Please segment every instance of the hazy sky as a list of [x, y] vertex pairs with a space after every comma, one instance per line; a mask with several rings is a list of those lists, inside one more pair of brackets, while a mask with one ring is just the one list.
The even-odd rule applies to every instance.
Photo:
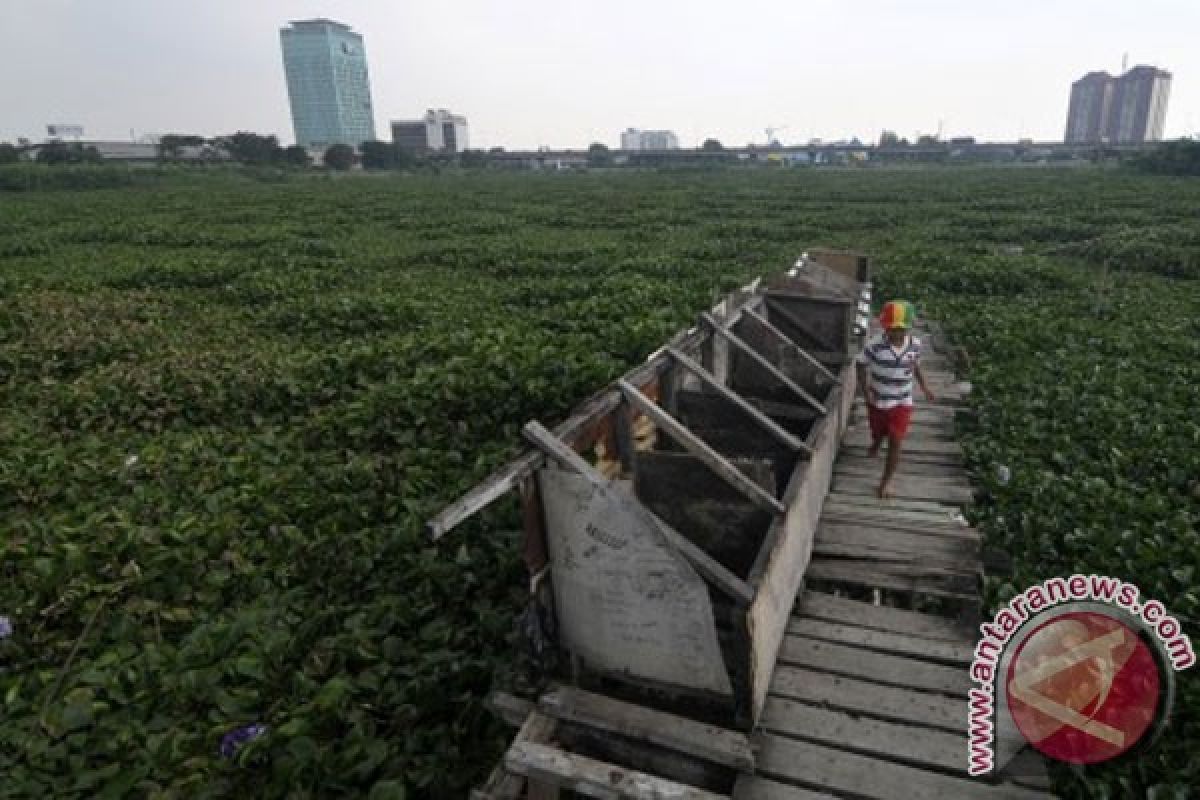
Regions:
[[1167, 137], [1200, 132], [1200, 3], [1195, 0], [921, 0], [837, 2], [830, 0], [606, 0], [458, 0], [454, 2], [374, 0], [0, 0], [0, 140], [44, 137], [46, 123], [83, 124], [88, 138], [128, 138], [130, 133], [191, 132], [212, 135], [241, 129], [278, 134], [287, 144], [293, 140], [277, 30], [289, 20], [325, 16], [347, 23], [365, 36], [378, 136], [389, 139], [388, 119], [418, 117], [427, 107], [445, 107], [469, 117], [472, 147], [583, 147], [595, 140], [615, 146], [624, 127], [672, 128], [689, 147], [712, 135], [729, 145], [763, 141], [765, 126], [787, 127], [777, 137], [786, 142], [857, 137], [873, 142], [884, 127], [906, 136], [938, 132], [993, 140], [1062, 139], [1070, 82], [1092, 69], [1119, 71], [1122, 57], [1168, 69], [1174, 76], [1166, 125]]

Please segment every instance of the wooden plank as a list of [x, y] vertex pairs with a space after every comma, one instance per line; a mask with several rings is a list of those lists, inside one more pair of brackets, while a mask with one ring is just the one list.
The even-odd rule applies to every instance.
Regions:
[[962, 699], [900, 687], [884, 685], [867, 680], [785, 665], [780, 665], [772, 682], [768, 707], [780, 697], [818, 704], [866, 717], [934, 728], [962, 734], [967, 731], [967, 717]]
[[[951, 440], [953, 435], [949, 434], [946, 438], [937, 438], [917, 436], [906, 437], [903, 448], [905, 454], [909, 453], [962, 455], [961, 446], [955, 441]], [[843, 442], [852, 447], [868, 448], [871, 443], [869, 432], [865, 428], [849, 430]]]
[[893, 565], [899, 566], [925, 564], [942, 569], [954, 571], [965, 574], [983, 571], [979, 557], [968, 558], [937, 552], [903, 551], [875, 548], [866, 550], [860, 546], [818, 539], [814, 546], [813, 553], [815, 557], [830, 561], [841, 559], [885, 565], [889, 570]]
[[750, 586], [642, 506], [630, 493], [599, 475], [586, 461], [536, 421], [532, 421], [524, 427], [524, 435], [550, 456], [566, 467], [582, 475], [603, 491], [614, 493], [637, 514], [656, 527], [670, 546], [682, 556], [704, 577], [731, 597], [747, 606], [753, 601], [754, 592]]
[[807, 589], [801, 594], [796, 610], [796, 614], [860, 627], [892, 632], [930, 639], [952, 641], [972, 641], [978, 632], [960, 625], [951, 618], [863, 602]]
[[[960, 464], [944, 464], [915, 461], [907, 461], [902, 458], [896, 475], [900, 477], [940, 479], [949, 482], [958, 482], [969, 486], [967, 470]], [[879, 476], [884, 466], [883, 452], [878, 456], [874, 458], [863, 457], [858, 458], [841, 454], [835, 465], [835, 475]]]
[[780, 501], [742, 473], [720, 454], [631, 385], [620, 379], [618, 386], [632, 405], [648, 416], [665, 432], [695, 457], [701, 460], [713, 471], [750, 500], [761, 507], [779, 514], [785, 513], [786, 509]]
[[781, 783], [757, 776], [739, 775], [732, 796], [733, 800], [837, 800], [836, 796], [823, 792], [812, 791], [788, 784]]
[[910, 498], [896, 498], [882, 499], [875, 497], [864, 497], [850, 493], [842, 493], [835, 490], [828, 495], [826, 505], [856, 506], [872, 510], [881, 510], [893, 513], [939, 517], [951, 521], [962, 512], [956, 504]]
[[832, 522], [822, 522], [817, 533], [817, 545], [824, 543], [861, 548], [863, 552], [880, 551], [918, 556], [933, 555], [979, 560], [981, 551], [979, 535], [968, 531], [959, 536], [941, 535], [890, 530], [881, 527], [864, 525], [849, 525]]
[[882, 684], [966, 697], [971, 684], [969, 673], [965, 669], [933, 664], [914, 658], [878, 653], [855, 646], [826, 642], [790, 634], [785, 637], [779, 655], [780, 662], [795, 666], [874, 681]]
[[794, 470], [785, 493], [788, 514], [772, 524], [749, 576], [758, 593], [754, 604], [749, 611], [746, 622], [751, 644], [750, 667], [751, 711], [756, 718], [766, 699], [770, 678], [789, 617], [810, 558], [816, 529], [821, 512], [821, 501], [827, 492], [842, 426], [854, 393], [854, 372], [846, 368], [842, 386], [834, 386], [829, 396], [832, 412], [817, 423], [810, 438], [814, 453], [808, 461], [799, 463]]
[[[908, 477], [897, 475], [892, 479], [892, 491], [896, 493], [893, 499], [906, 500], [930, 500], [939, 503], [969, 505], [974, 498], [974, 490], [969, 486], [956, 485], [945, 481], [926, 479], [926, 477]], [[870, 497], [876, 494], [878, 487], [878, 479], [862, 476], [853, 476], [839, 475], [834, 473], [833, 492], [840, 494], [861, 494]]]
[[[966, 505], [972, 502], [975, 492], [969, 487], [956, 486], [920, 478], [908, 478], [897, 476], [891, 481], [891, 489], [895, 494], [893, 499], [925, 500]], [[850, 494], [868, 496], [876, 496], [879, 481], [861, 477], [839, 477], [835, 475], [832, 491], [841, 494]]]
[[760, 727], [772, 733], [917, 766], [947, 770], [966, 775], [966, 736], [924, 727], [862, 717], [782, 698], [772, 698], [763, 715]]
[[684, 367], [697, 376], [701, 381], [719, 394], [774, 437], [782, 444], [793, 451], [811, 453], [811, 447], [784, 429], [777, 423], [761, 412], [740, 395], [736, 393], [720, 382], [699, 364], [673, 348], [669, 348], [668, 353]]
[[[961, 469], [965, 469], [965, 462], [961, 454], [945, 454], [916, 452], [906, 449], [903, 454], [902, 463], [952, 466]], [[843, 440], [841, 452], [844, 456], [850, 456], [869, 460], [867, 454], [869, 443], [855, 444]]]
[[811, 579], [866, 588], [875, 588], [914, 593], [968, 602], [976, 602], [978, 598], [977, 592], [958, 589], [939, 577], [902, 575], [883, 570], [880, 565], [861, 562], [851, 563], [840, 560], [814, 559], [810, 564], [807, 576]]
[[661, 800], [666, 797], [675, 800], [728, 800], [728, 796], [688, 786], [544, 745], [531, 743], [514, 743], [505, 756], [505, 767], [511, 772], [550, 783], [595, 798], [628, 798], [632, 800]]
[[755, 759], [749, 740], [741, 733], [570, 687], [559, 687], [540, 697], [539, 707], [545, 713], [560, 720], [572, 722], [633, 739], [642, 740], [709, 761], [745, 771], [754, 771]]
[[941, 641], [908, 636], [904, 634], [875, 630], [810, 618], [793, 616], [787, 628], [788, 633], [817, 639], [856, 646], [875, 651], [908, 656], [950, 665], [969, 666], [973, 657], [974, 643], [965, 639], [957, 641]]
[[947, 538], [979, 543], [983, 542], [983, 535], [975, 529], [957, 523], [951, 519], [927, 515], [925, 519], [916, 520], [898, 517], [884, 512], [878, 512], [868, 508], [831, 508], [827, 505], [822, 516], [823, 524], [842, 526], [856, 526], [879, 531], [885, 534], [893, 532], [938, 538]]
[[777, 367], [732, 332], [721, 325], [708, 314], [701, 316], [720, 337], [726, 340], [736, 349], [769, 374], [782, 385], [807, 403], [822, 415], [827, 413], [826, 407], [784, 373]]
[[805, 349], [788, 337], [774, 325], [765, 318], [754, 312], [748, 310], [745, 315], [753, 319], [776, 338], [780, 343], [796, 352], [829, 380], [836, 384], [841, 384], [840, 379], [822, 363], [813, 356]]
[[995, 785], [891, 762], [883, 759], [865, 756], [830, 747], [769, 734], [762, 736], [761, 760], [763, 773], [768, 777], [806, 787], [865, 798], [919, 798], [923, 800], [961, 800], [965, 798], [983, 798], [987, 800], [1043, 800], [1049, 796], [1042, 792], [1009, 785]]

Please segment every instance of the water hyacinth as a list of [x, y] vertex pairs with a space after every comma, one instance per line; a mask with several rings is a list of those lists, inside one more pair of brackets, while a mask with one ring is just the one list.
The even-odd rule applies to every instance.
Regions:
[[13, 632], [13, 627], [10, 619], [6, 616], [0, 616], [0, 640], [10, 637]]
[[260, 737], [267, 732], [267, 726], [259, 723], [255, 723], [234, 729], [222, 737], [219, 751], [221, 756], [227, 758], [233, 758], [241, 746]]

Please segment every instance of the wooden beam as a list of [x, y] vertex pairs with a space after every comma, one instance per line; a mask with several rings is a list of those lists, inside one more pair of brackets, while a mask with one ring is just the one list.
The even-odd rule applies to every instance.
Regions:
[[743, 604], [748, 605], [753, 601], [755, 592], [749, 585], [643, 506], [632, 494], [602, 476], [579, 455], [538, 422], [530, 421], [523, 430], [525, 437], [561, 465], [580, 474], [600, 490], [613, 493], [635, 513], [660, 532], [668, 544], [692, 565], [700, 575], [711, 582], [728, 595]]
[[797, 352], [828, 379], [834, 383], [840, 385], [841, 381], [828, 367], [814, 357], [804, 348], [792, 340], [764, 317], [751, 310], [747, 309], [745, 315], [753, 319], [761, 325], [770, 333], [778, 339], [781, 343]]
[[681, 365], [699, 377], [701, 381], [735, 406], [792, 451], [811, 453], [811, 448], [804, 442], [789, 432], [738, 394], [719, 381], [701, 365], [674, 348], [668, 348], [668, 354]]
[[525, 776], [532, 780], [537, 779], [592, 797], [638, 800], [661, 800], [666, 797], [675, 800], [728, 800], [728, 795], [722, 795], [600, 761], [545, 745], [530, 743], [514, 743], [505, 756], [505, 765], [508, 770]]
[[745, 734], [571, 687], [558, 687], [539, 698], [539, 707], [542, 712], [561, 721], [576, 723], [598, 730], [661, 746], [701, 759], [744, 771], [753, 771], [755, 766], [754, 754], [749, 740]]
[[704, 313], [702, 317], [712, 330], [722, 337], [783, 385], [806, 402], [823, 415], [827, 413], [827, 409], [809, 393], [797, 384], [776, 366], [729, 330], [725, 328], [710, 315]]
[[630, 403], [653, 420], [656, 425], [728, 483], [757, 505], [778, 514], [786, 514], [786, 507], [777, 499], [735, 467], [724, 457], [626, 381], [620, 379], [617, 384]]

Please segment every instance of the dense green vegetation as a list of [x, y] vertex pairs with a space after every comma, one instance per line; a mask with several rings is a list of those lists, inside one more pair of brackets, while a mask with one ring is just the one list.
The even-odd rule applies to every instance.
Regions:
[[[0, 645], [0, 797], [220, 797], [241, 791], [260, 796], [461, 797], [496, 757], [506, 733], [481, 706], [503, 665], [523, 589], [512, 508], [499, 508], [433, 547], [423, 539], [421, 523], [511, 453], [527, 418], [551, 420], [645, 354], [727, 288], [789, 264], [807, 243], [860, 246], [878, 255], [884, 293], [902, 293], [941, 317], [972, 355], [980, 416], [967, 441], [985, 493], [980, 523], [1018, 562], [1012, 585], [1085, 567], [1135, 580], [1195, 629], [1200, 432], [1191, 409], [1199, 372], [1200, 183], [1087, 170], [462, 176], [263, 182], [226, 175], [82, 192], [0, 194], [0, 610], [14, 630]], [[1200, 741], [1198, 682], [1185, 673], [1172, 729], [1141, 762], [1063, 785], [1077, 796], [1127, 796], [1161, 783], [1200, 783], [1191, 755]], [[269, 728], [228, 760], [218, 752], [227, 732], [257, 722]], [[993, 478], [998, 462], [1012, 468], [1007, 486]]]

